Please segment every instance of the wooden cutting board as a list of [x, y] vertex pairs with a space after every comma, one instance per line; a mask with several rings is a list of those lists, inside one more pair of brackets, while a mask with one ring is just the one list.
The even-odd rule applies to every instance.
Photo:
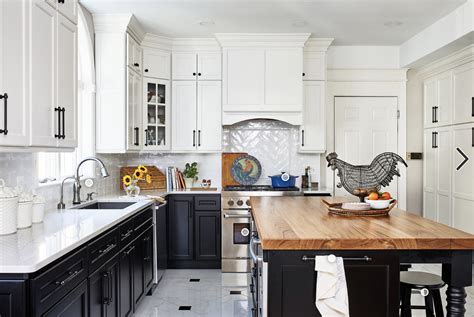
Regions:
[[232, 186], [241, 185], [237, 182], [236, 182], [232, 176], [231, 171], [232, 166], [235, 159], [243, 155], [244, 155], [248, 154], [243, 152], [237, 153], [232, 153], [226, 152], [228, 153], [222, 153], [222, 187], [228, 186]]
[[325, 197], [321, 199], [323, 203], [329, 207], [336, 207], [340, 205], [345, 202], [356, 202], [360, 200], [356, 197], [342, 197], [338, 196], [340, 197]]
[[[143, 180], [138, 182], [138, 186], [143, 190], [147, 190], [166, 189], [166, 176], [155, 166], [145, 166], [147, 169], [152, 181], [150, 184]], [[138, 166], [129, 166], [125, 167], [121, 167], [120, 172], [119, 186], [120, 190], [123, 190], [123, 186], [122, 179], [124, 175], [132, 175], [135, 170]]]

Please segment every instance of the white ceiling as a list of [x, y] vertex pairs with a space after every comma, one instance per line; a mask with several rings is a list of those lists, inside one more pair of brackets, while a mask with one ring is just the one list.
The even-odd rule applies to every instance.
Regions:
[[[281, 1], [259, 0], [103, 0], [79, 0], [92, 13], [133, 13], [147, 32], [170, 37], [211, 37], [214, 33], [235, 32], [311, 32], [313, 37], [333, 37], [336, 45], [399, 45], [468, 0], [291, 0]], [[200, 26], [199, 21], [214, 21], [214, 25]], [[384, 24], [397, 24], [402, 21], [401, 26], [389, 27]], [[295, 23], [304, 25], [294, 26]]]

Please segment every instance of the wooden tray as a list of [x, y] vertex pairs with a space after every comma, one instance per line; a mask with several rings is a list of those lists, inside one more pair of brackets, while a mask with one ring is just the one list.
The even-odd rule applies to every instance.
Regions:
[[[152, 181], [150, 184], [143, 180], [138, 182], [138, 186], [139, 186], [141, 190], [147, 190], [166, 189], [166, 176], [155, 166], [145, 166], [147, 169]], [[123, 185], [122, 180], [124, 175], [132, 175], [135, 170], [138, 166], [129, 166], [125, 167], [121, 167], [120, 172], [119, 186], [120, 190], [123, 190]]]
[[393, 200], [390, 204], [388, 208], [382, 209], [373, 209], [360, 211], [356, 210], [349, 210], [343, 209], [341, 208], [342, 204], [342, 203], [332, 206], [328, 206], [328, 212], [331, 214], [339, 215], [344, 216], [384, 216], [388, 215], [390, 211], [394, 208], [398, 201], [394, 200]]

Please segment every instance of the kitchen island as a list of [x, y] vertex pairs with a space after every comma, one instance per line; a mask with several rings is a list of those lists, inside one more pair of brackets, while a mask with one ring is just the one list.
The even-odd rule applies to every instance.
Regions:
[[251, 197], [252, 213], [259, 239], [254, 238], [251, 247], [260, 249], [262, 270], [257, 295], [258, 308], [263, 316], [321, 316], [315, 307], [316, 273], [314, 269], [314, 256], [333, 254], [344, 258], [349, 297], [350, 315], [354, 317], [364, 317], [399, 316], [399, 277], [400, 263], [442, 263], [442, 279], [448, 284], [447, 293], [447, 316], [465, 316], [466, 287], [472, 285], [472, 260], [474, 245], [474, 236], [450, 227], [423, 218], [398, 209], [393, 209], [389, 216], [377, 217], [347, 217], [328, 214], [326, 206], [319, 197]]

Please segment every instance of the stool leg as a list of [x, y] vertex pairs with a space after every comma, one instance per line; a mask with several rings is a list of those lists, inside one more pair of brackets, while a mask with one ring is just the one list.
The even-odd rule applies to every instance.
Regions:
[[430, 290], [430, 293], [426, 296], [425, 297], [425, 302], [426, 316], [429, 317], [434, 317], [433, 300], [433, 296]]
[[402, 286], [403, 290], [402, 304], [401, 311], [401, 317], [412, 317], [411, 310], [411, 289], [410, 287]]
[[444, 317], [444, 312], [441, 298], [440, 294], [440, 290], [434, 290], [432, 291], [433, 297], [436, 317]]

